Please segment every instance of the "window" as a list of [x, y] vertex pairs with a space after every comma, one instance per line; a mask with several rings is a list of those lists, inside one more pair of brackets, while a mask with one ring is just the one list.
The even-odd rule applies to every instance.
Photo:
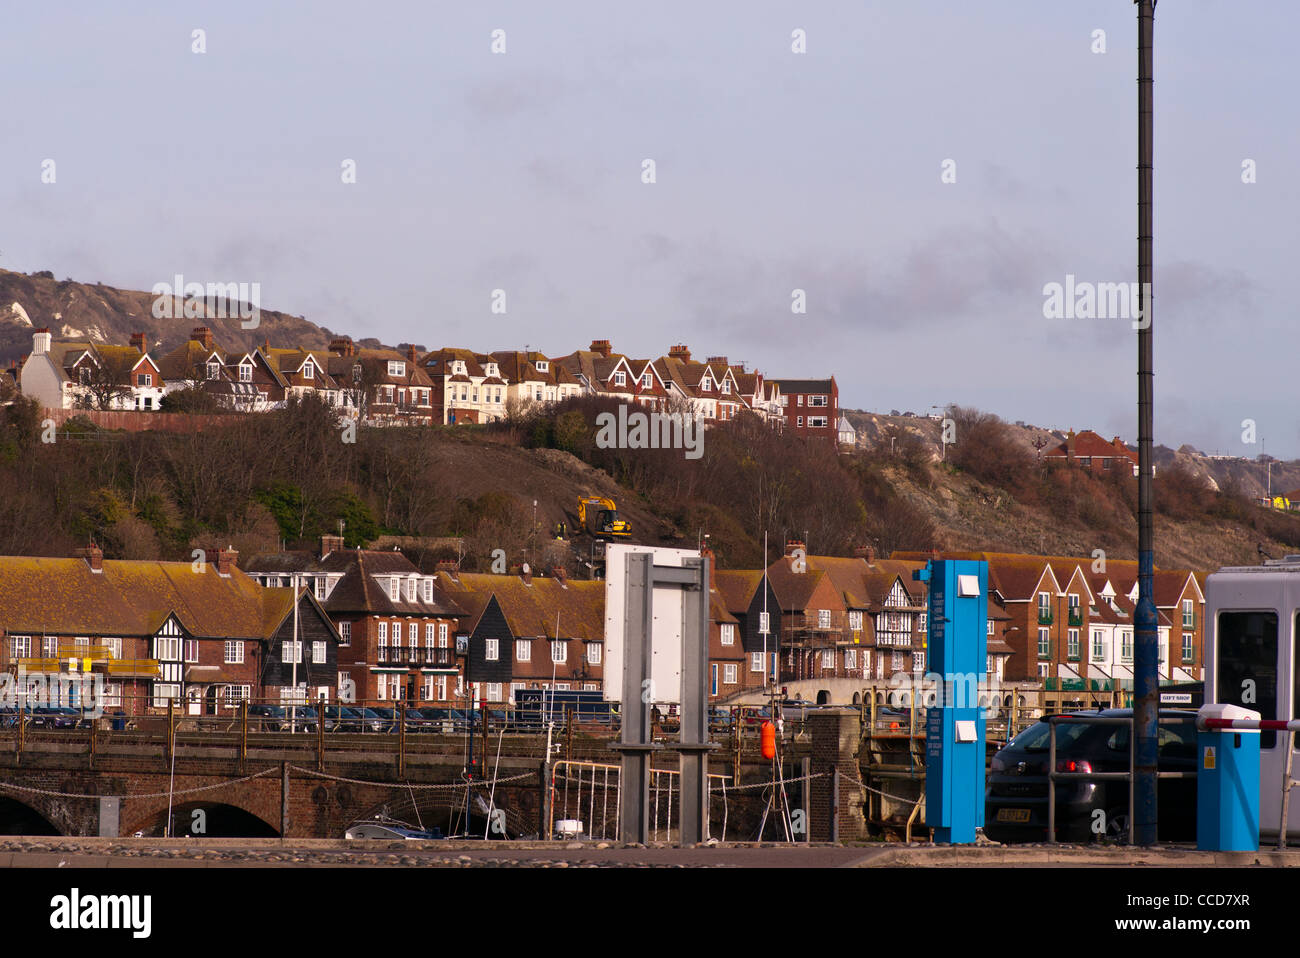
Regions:
[[351, 622], [344, 622], [339, 623], [340, 645], [345, 646], [350, 646], [351, 632]]
[[711, 392], [711, 381], [706, 377], [701, 381], [700, 386], [703, 392]]
[[804, 423], [804, 416], [797, 416], [797, 427], [803, 427]]
[[426, 645], [429, 649], [434, 647], [435, 633], [435, 623], [426, 623], [425, 628], [425, 635]]
[[1040, 615], [1047, 613], [1050, 609], [1050, 594], [1047, 592], [1040, 592], [1038, 595], [1038, 604]]
[[433, 601], [433, 582], [432, 578], [425, 578], [422, 583], [422, 593], [424, 602], [429, 603]]
[[602, 654], [602, 645], [599, 643], [590, 643], [587, 647], [587, 658], [588, 664], [597, 665], [601, 664]]
[[487, 683], [487, 699], [492, 702], [500, 702], [502, 699], [502, 683]]
[[567, 659], [567, 642], [563, 640], [554, 640], [551, 645], [551, 658], [554, 663], [564, 663]]
[[438, 632], [439, 648], [448, 648], [448, 625], [445, 623], [440, 623], [438, 627]]
[[810, 416], [808, 419], [808, 426], [811, 428], [825, 428], [828, 424], [828, 417], [822, 416]]
[[1045, 678], [1049, 677], [1050, 667], [1047, 663], [1039, 663], [1038, 668], [1038, 674], [1039, 678]]
[[1050, 647], [1050, 630], [1046, 628], [1038, 628], [1038, 657], [1043, 658], [1050, 657], [1051, 652]]
[[244, 643], [241, 641], [228, 641], [224, 642], [224, 658], [223, 660], [225, 664], [243, 664], [244, 660]]
[[408, 628], [408, 635], [409, 643], [413, 648], [418, 644], [419, 634], [419, 623], [415, 622], [410, 622]]
[[395, 601], [399, 600], [400, 596], [400, 582], [399, 578], [394, 576], [389, 579], [389, 596], [390, 600]]
[[107, 651], [111, 658], [116, 659], [121, 659], [122, 655], [122, 640], [119, 636], [114, 638], [104, 638], [100, 639], [100, 643]]
[[822, 609], [818, 611], [818, 627], [821, 629], [829, 629], [831, 625], [831, 614], [830, 610]]
[[797, 406], [804, 406], [804, 397], [802, 393], [797, 396]]
[[304, 364], [303, 371], [304, 378], [309, 379], [315, 379], [315, 368], [314, 364], [310, 359]]
[[750, 669], [751, 673], [761, 673], [763, 670], [763, 656], [761, 652], [751, 652]]
[[396, 621], [392, 623], [392, 636], [394, 645], [400, 645], [402, 636], [402, 624]]
[[770, 634], [770, 614], [767, 612], [761, 612], [759, 615], [759, 630], [760, 634]]
[[844, 654], [844, 666], [846, 670], [854, 670], [856, 667], [856, 649], [845, 649]]
[[651, 374], [645, 374], [642, 378], [642, 387], [645, 389], [651, 389], [653, 385], [653, 379]]
[[44, 636], [40, 642], [40, 655], [44, 658], [58, 658], [58, 638], [55, 636]]
[[1194, 637], [1193, 633], [1182, 633], [1182, 659], [1183, 663], [1191, 663], [1194, 659]]
[[622, 370], [614, 372], [614, 382], [616, 386], [626, 386], [626, 375]]
[[16, 635], [10, 637], [11, 651], [12, 658], [26, 658], [31, 657], [31, 637], [24, 635]]
[[408, 602], [413, 602], [416, 598], [417, 580], [413, 577], [407, 579], [406, 588], [406, 598]]
[[405, 375], [405, 363], [400, 361], [388, 361], [388, 375], [399, 377]]
[[921, 634], [928, 634], [928, 613], [922, 612], [924, 613], [919, 613], [918, 629]]
[[1105, 651], [1104, 634], [1102, 630], [1093, 630], [1092, 639], [1092, 651], [1091, 655], [1094, 660], [1100, 661], [1104, 661], [1106, 657]]
[[1073, 659], [1078, 659], [1080, 656], [1080, 637], [1078, 629], [1072, 628], [1067, 630], [1067, 657]]
[[852, 631], [860, 631], [862, 628], [863, 613], [860, 611], [849, 611], [848, 616], [849, 626]]
[[836, 658], [834, 649], [825, 649], [822, 653], [822, 668], [832, 670], [835, 668], [835, 662]]
[[139, 385], [146, 387], [152, 387], [152, 374], [145, 373], [140, 375], [139, 380]]
[[181, 653], [180, 641], [179, 637], [155, 636], [155, 659], [176, 661], [180, 659]]
[[314, 591], [315, 597], [319, 600], [323, 600], [326, 596], [326, 577], [322, 576], [314, 577]]
[[891, 654], [891, 669], [896, 672], [903, 670], [903, 653], [896, 651]]
[[497, 661], [499, 658], [499, 640], [495, 639], [487, 639], [485, 642], [485, 659], [488, 661]]
[[990, 619], [987, 622], [987, 636], [995, 636], [995, 625], [994, 620]]
[[122, 703], [122, 683], [109, 683], [105, 685], [102, 705], [106, 707], [121, 707]]
[[731, 685], [737, 684], [738, 678], [737, 674], [738, 670], [736, 664], [725, 664], [723, 670], [724, 674], [723, 679], [724, 684]]
[[599, 691], [599, 684], [594, 682], [584, 682], [582, 688], [585, 691]]
[[1182, 601], [1182, 608], [1183, 628], [1189, 629], [1194, 627], [1194, 602], [1190, 598]]
[[808, 397], [808, 405], [816, 407], [824, 407], [828, 405], [828, 396], [824, 395], [813, 395]]
[[302, 644], [301, 640], [287, 640], [282, 643], [282, 663], [301, 663], [302, 659]]
[[1126, 664], [1131, 664], [1133, 659], [1133, 654], [1132, 633], [1126, 630], [1121, 632], [1121, 661]]
[[154, 685], [154, 707], [159, 708], [166, 708], [169, 700], [176, 700], [180, 698], [181, 692], [181, 686], [178, 684], [173, 684], [169, 683], [165, 684], [160, 683]]
[[377, 637], [380, 644], [387, 644], [388, 626], [387, 621], [379, 621], [377, 624]]
[[912, 657], [913, 659], [913, 672], [923, 672], [925, 668], [925, 652], [914, 652]]
[[728, 624], [723, 624], [720, 628], [720, 641], [722, 645], [727, 646], [734, 645], [734, 625]]
[[731, 390], [730, 389], [730, 382], [727, 380], [723, 380], [720, 384], [720, 389], [723, 394], [729, 394]]
[[215, 380], [219, 377], [220, 369], [220, 363], [210, 361], [206, 365], [206, 374], [208, 380]]
[[516, 660], [522, 662], [526, 662], [531, 660], [531, 640], [525, 639], [520, 639], [516, 641]]
[[252, 364], [244, 363], [239, 366], [239, 380], [242, 382], [251, 382], [253, 377], [253, 369]]
[[328, 658], [327, 651], [327, 643], [324, 641], [313, 641], [312, 646], [312, 661], [317, 664], [326, 663]]

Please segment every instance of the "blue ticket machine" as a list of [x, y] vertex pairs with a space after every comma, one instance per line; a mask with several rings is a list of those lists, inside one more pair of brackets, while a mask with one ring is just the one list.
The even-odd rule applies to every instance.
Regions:
[[987, 562], [971, 560], [931, 560], [925, 569], [914, 571], [913, 578], [929, 584], [927, 665], [936, 682], [936, 702], [926, 713], [926, 822], [934, 831], [934, 842], [958, 844], [976, 842], [976, 830], [984, 824], [986, 714], [978, 701], [987, 670]]
[[1256, 729], [1206, 729], [1204, 719], [1237, 719], [1258, 720], [1261, 713], [1230, 704], [1217, 703], [1203, 706], [1198, 712], [1197, 845], [1199, 850], [1226, 851], [1257, 851], [1259, 846], [1260, 800], [1260, 732]]

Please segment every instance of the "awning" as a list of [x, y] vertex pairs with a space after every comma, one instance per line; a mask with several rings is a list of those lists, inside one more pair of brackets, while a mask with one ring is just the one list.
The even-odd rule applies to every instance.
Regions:
[[1060, 682], [1060, 691], [1079, 691], [1085, 689], [1086, 684], [1079, 672], [1069, 665], [1062, 663], [1058, 663], [1057, 675]]
[[1088, 676], [1090, 679], [1106, 681], [1110, 680], [1112, 676], [1096, 665], [1089, 664], [1088, 669]]
[[1131, 668], [1126, 666], [1117, 664], [1113, 666], [1113, 670], [1114, 678], [1118, 680], [1126, 680], [1130, 681], [1134, 678]]
[[1200, 680], [1193, 677], [1191, 673], [1181, 668], [1175, 667], [1173, 670], [1173, 680], [1176, 682], [1182, 682], [1193, 683]]

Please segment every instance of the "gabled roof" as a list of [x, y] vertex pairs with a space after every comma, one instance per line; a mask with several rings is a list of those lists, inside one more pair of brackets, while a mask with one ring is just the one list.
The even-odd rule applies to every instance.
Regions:
[[[465, 613], [460, 605], [451, 599], [435, 579], [431, 601], [425, 601], [422, 580], [417, 587], [415, 600], [407, 599], [406, 584], [410, 576], [417, 576], [421, 580], [431, 577], [421, 575], [415, 565], [400, 552], [385, 550], [336, 550], [319, 559], [314, 553], [303, 551], [272, 553], [253, 556], [244, 567], [253, 574], [285, 575], [295, 573], [314, 575], [342, 575], [324, 602], [324, 608], [330, 612], [362, 612], [370, 614], [460, 617]], [[399, 599], [390, 599], [388, 581], [394, 575], [400, 579]]]
[[439, 573], [438, 580], [458, 604], [464, 594], [494, 595], [506, 618], [512, 634], [518, 637], [556, 638], [557, 618], [560, 637], [596, 641], [604, 640], [605, 583], [600, 580], [561, 580], [549, 577], [533, 576], [530, 584], [519, 576], [460, 572], [454, 579], [446, 573]]
[[[1108, 458], [1119, 457], [1129, 458], [1135, 465], [1139, 461], [1137, 453], [1130, 449], [1117, 436], [1111, 441], [1106, 440], [1092, 430], [1085, 430], [1073, 435], [1074, 447], [1073, 455], [1077, 458], [1082, 457]], [[1069, 453], [1069, 438], [1064, 442], [1043, 453], [1045, 458], [1066, 457]]]
[[714, 586], [728, 611], [732, 613], [743, 613], [748, 611], [751, 602], [763, 583], [763, 570], [718, 570], [713, 573], [714, 579]]
[[258, 640], [270, 636], [270, 623], [282, 621], [284, 611], [292, 609], [292, 589], [264, 589], [237, 568], [227, 576], [219, 576], [215, 564], [206, 564], [204, 572], [195, 572], [191, 563], [124, 560], [103, 560], [101, 573], [93, 572], [85, 559], [0, 556], [0, 628], [10, 634], [77, 636], [151, 636], [174, 614], [185, 630], [194, 636]]

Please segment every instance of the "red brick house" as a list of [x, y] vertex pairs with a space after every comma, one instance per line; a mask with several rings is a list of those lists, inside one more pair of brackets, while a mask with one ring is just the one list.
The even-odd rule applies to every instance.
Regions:
[[1093, 431], [1085, 430], [1077, 434], [1070, 430], [1065, 441], [1042, 454], [1046, 462], [1063, 462], [1090, 470], [1094, 474], [1101, 475], [1129, 469], [1133, 475], [1137, 476], [1139, 459], [1137, 453], [1129, 448], [1117, 437], [1108, 442]]
[[839, 417], [838, 387], [833, 376], [826, 380], [768, 379], [767, 385], [779, 390], [784, 427], [799, 436], [824, 439], [833, 444], [838, 442], [837, 422]]

